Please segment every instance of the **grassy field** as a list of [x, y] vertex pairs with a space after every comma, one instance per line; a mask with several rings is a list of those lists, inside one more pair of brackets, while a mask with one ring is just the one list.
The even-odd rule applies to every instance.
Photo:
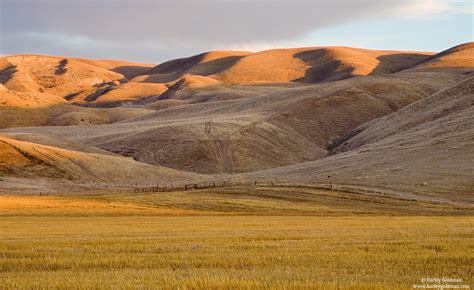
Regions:
[[[464, 279], [462, 284], [471, 284], [474, 259], [474, 220], [472, 209], [400, 200], [382, 200], [386, 198], [305, 189], [236, 188], [207, 191], [120, 195], [109, 194], [86, 196], [0, 196], [0, 289], [29, 288], [89, 289], [106, 288], [212, 288], [302, 288], [409, 289], [426, 277], [447, 277]], [[286, 190], [294, 193], [284, 199]]]
[[148, 193], [120, 193], [76, 195], [49, 195], [45, 196], [17, 195], [3, 195], [0, 199], [0, 216], [22, 216], [26, 215], [55, 216], [86, 216], [90, 215], [101, 216], [130, 215], [290, 215], [331, 216], [350, 216], [385, 215], [398, 216], [402, 215], [427, 216], [443, 216], [474, 215], [474, 206], [465, 204], [453, 205], [442, 203], [417, 201], [412, 199], [399, 199], [382, 195], [353, 193], [297, 187], [237, 187], [230, 187], [187, 191]]

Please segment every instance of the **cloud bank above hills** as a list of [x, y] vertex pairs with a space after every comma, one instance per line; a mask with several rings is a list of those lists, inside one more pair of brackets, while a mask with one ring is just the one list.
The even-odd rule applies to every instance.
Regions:
[[66, 1], [44, 0], [2, 0], [1, 5], [1, 32], [0, 53], [5, 54], [30, 53], [44, 53], [56, 55], [71, 55], [101, 58], [122, 58], [153, 62], [202, 51], [221, 48], [238, 48], [243, 47], [256, 50], [298, 42], [297, 46], [306, 46], [317, 45], [319, 40], [308, 37], [314, 31], [360, 21], [375, 19], [400, 19], [428, 17], [442, 13], [458, 13], [470, 4], [464, 1], [434, 0], [390, 0], [380, 1], [376, 0], [298, 1], [274, 1], [270, 0], [248, 1], [243, 0], [237, 1], [220, 0], [200, 1], [141, 0], [137, 1], [97, 0], [82, 1], [72, 0]]

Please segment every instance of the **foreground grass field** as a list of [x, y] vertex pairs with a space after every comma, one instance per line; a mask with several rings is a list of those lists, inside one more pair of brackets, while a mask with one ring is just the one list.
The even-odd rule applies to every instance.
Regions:
[[39, 217], [2, 218], [0, 222], [0, 281], [3, 289], [24, 288], [153, 288], [160, 287], [207, 288], [277, 288], [288, 287], [311, 288], [368, 288], [407, 289], [424, 277], [455, 277], [470, 281], [474, 256], [473, 218], [401, 217], [353, 217], [349, 218], [297, 217], [259, 217], [255, 216], [215, 217]]
[[[294, 198], [283, 198], [282, 190], [254, 189], [246, 194], [239, 188], [187, 193], [146, 194], [138, 195], [52, 196], [40, 197], [0, 196], [0, 278], [0, 289], [31, 288], [83, 289], [152, 288], [223, 288], [246, 289], [250, 288], [385, 289], [409, 289], [426, 277], [448, 277], [462, 279], [464, 284], [471, 284], [474, 256], [474, 220], [469, 209], [396, 200], [383, 203], [376, 197], [361, 196], [350, 198], [344, 193], [319, 191], [305, 192], [295, 190]], [[296, 215], [301, 209], [304, 215]], [[397, 204], [401, 211], [396, 214]], [[417, 210], [425, 216], [416, 215]]]

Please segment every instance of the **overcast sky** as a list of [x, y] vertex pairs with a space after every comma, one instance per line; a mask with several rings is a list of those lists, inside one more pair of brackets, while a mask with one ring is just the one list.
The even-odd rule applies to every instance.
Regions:
[[328, 45], [341, 45], [380, 49], [392, 49], [438, 51], [466, 42], [473, 41], [473, 5], [471, 0], [295, 0], [203, 0], [135, 0], [0, 0], [0, 55], [31, 53], [106, 59], [124, 59], [154, 63], [216, 49], [257, 51], [278, 47], [294, 47]]

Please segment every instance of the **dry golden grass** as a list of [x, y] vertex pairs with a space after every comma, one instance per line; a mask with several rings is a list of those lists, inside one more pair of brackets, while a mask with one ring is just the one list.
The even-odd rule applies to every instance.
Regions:
[[105, 201], [133, 203], [143, 206], [173, 208], [207, 212], [229, 213], [251, 215], [316, 215], [320, 216], [381, 215], [474, 215], [474, 207], [465, 205], [451, 205], [443, 203], [426, 201], [415, 201], [409, 197], [404, 199], [381, 195], [344, 192], [301, 187], [280, 187], [260, 186], [256, 187], [240, 186], [211, 189], [204, 189], [189, 191], [165, 192], [153, 193], [105, 194], [85, 196], [81, 198], [86, 198]]
[[76, 197], [46, 196], [16, 195], [2, 195], [0, 198], [0, 216], [17, 216], [22, 215], [45, 216], [73, 216], [96, 215], [101, 216], [116, 215], [187, 215], [212, 214], [212, 212], [206, 212], [184, 209], [160, 207], [152, 207], [135, 203], [116, 201], [98, 200]]
[[467, 205], [455, 205], [427, 200], [415, 200], [410, 196], [404, 198], [372, 193], [356, 193], [303, 187], [235, 186], [229, 187], [167, 192], [142, 192], [100, 193], [92, 194], [88, 192], [63, 195], [2, 195], [0, 199], [0, 216], [37, 215], [45, 216], [52, 215], [137, 215], [177, 214], [184, 215], [206, 214], [221, 215], [249, 215], [268, 216], [272, 215], [325, 216], [374, 216], [387, 215], [392, 216], [407, 215], [416, 216], [420, 215], [429, 216], [459, 216], [474, 215], [474, 207]]
[[69, 196], [0, 196], [0, 285], [6, 289], [89, 289], [93, 288], [110, 289], [189, 288], [198, 289], [283, 289], [399, 289], [409, 288], [425, 277], [451, 277], [470, 282], [474, 240], [472, 208], [402, 200], [378, 196], [303, 188], [234, 187], [182, 192], [119, 194], [115, 193]]
[[290, 288], [309, 289], [408, 289], [425, 277], [449, 277], [462, 278], [468, 285], [471, 281], [474, 238], [472, 217], [336, 217], [240, 217], [0, 217], [0, 284], [6, 289], [51, 289], [89, 289], [94, 288], [109, 289], [192, 288], [275, 289]]

